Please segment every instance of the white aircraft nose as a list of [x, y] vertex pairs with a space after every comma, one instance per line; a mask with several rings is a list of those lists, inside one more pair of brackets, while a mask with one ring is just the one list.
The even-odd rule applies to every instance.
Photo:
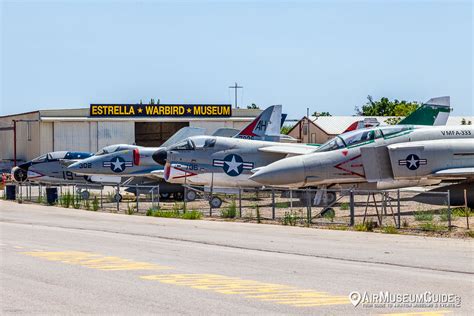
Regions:
[[281, 186], [294, 184], [303, 182], [305, 178], [304, 171], [304, 166], [300, 158], [301, 157], [292, 157], [275, 162], [267, 166], [262, 168], [258, 168], [254, 174], [249, 178], [252, 180], [265, 185]]

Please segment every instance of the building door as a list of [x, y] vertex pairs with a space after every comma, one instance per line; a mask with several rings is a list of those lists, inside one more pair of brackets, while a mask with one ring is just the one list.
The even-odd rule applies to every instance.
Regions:
[[189, 126], [189, 122], [135, 122], [135, 144], [140, 146], [151, 147], [158, 147], [171, 137], [175, 133], [181, 128]]

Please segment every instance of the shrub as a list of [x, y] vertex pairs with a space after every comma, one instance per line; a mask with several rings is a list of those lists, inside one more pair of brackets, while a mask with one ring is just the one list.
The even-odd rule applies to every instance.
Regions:
[[384, 232], [382, 233], [393, 234], [397, 234], [399, 233], [397, 228], [395, 226], [389, 225], [384, 227], [383, 227], [382, 231]]
[[[447, 209], [443, 209], [442, 211], [441, 209], [439, 216], [440, 220], [445, 222], [449, 220], [449, 216], [448, 211]], [[452, 211], [451, 213], [451, 220], [454, 220], [456, 217], [453, 213]]]
[[407, 228], [409, 227], [409, 223], [408, 219], [404, 218], [402, 222], [402, 227]]
[[133, 215], [135, 208], [134, 204], [133, 206], [132, 204], [131, 207], [129, 202], [127, 202], [127, 207], [126, 214], [129, 215]]
[[235, 200], [232, 200], [232, 201], [229, 206], [221, 211], [221, 215], [219, 215], [223, 218], [235, 218], [237, 214], [237, 209]]
[[68, 207], [70, 206], [72, 197], [69, 191], [66, 192], [66, 193], [61, 196], [60, 201], [60, 205], [66, 208], [70, 208]]
[[92, 211], [97, 211], [99, 208], [99, 202], [97, 196], [95, 196], [92, 202]]
[[89, 200], [85, 200], [84, 203], [84, 207], [86, 210], [90, 210], [90, 204]]
[[194, 210], [192, 210], [182, 214], [180, 218], [192, 220], [201, 219], [202, 215], [201, 212]]
[[368, 222], [356, 224], [354, 227], [355, 230], [357, 231], [372, 232], [375, 226], [374, 222], [370, 221], [366, 221]]
[[72, 201], [74, 209], [79, 209], [81, 204], [80, 203], [80, 199], [79, 195], [76, 195], [75, 198], [73, 196]]
[[471, 237], [469, 238], [474, 238], [474, 231], [473, 230], [469, 230], [466, 232], [466, 236]]
[[422, 231], [430, 231], [434, 232], [441, 231], [445, 229], [446, 229], [446, 227], [441, 225], [438, 225], [434, 223], [430, 222], [425, 222], [419, 226]]
[[433, 213], [428, 212], [418, 211], [419, 212], [414, 212], [414, 217], [416, 221], [432, 221], [433, 219]]
[[296, 226], [297, 223], [299, 219], [299, 217], [295, 212], [291, 211], [292, 212], [285, 212], [284, 216], [282, 220], [282, 224], [285, 225]]
[[328, 219], [332, 222], [333, 222], [335, 217], [335, 213], [334, 209], [331, 208], [327, 208], [329, 209], [324, 210], [322, 214], [322, 217], [326, 219]]
[[455, 216], [460, 217], [472, 216], [473, 214], [469, 208], [461, 207], [459, 207], [452, 210], [452, 214]]
[[256, 204], [256, 209], [255, 207], [256, 211], [257, 223], [261, 223], [261, 216], [259, 206], [260, 205]]
[[345, 202], [344, 202], [340, 204], [340, 210], [349, 210], [349, 203]]
[[171, 210], [159, 210], [159, 209], [153, 211], [152, 216], [156, 217], [173, 218], [179, 218], [180, 216], [180, 215], [179, 211]]

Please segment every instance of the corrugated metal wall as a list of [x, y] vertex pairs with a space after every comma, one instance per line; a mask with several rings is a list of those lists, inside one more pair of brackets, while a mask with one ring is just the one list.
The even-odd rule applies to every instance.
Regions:
[[134, 144], [135, 140], [134, 121], [127, 121], [123, 122], [97, 122], [98, 142], [98, 149], [110, 145], [123, 143], [126, 144]]

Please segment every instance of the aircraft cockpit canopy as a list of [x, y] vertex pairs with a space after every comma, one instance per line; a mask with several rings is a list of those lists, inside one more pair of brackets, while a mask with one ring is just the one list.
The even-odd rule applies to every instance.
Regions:
[[121, 144], [117, 144], [119, 145], [112, 145], [104, 147], [96, 153], [95, 152], [95, 156], [98, 156], [116, 152], [123, 150], [127, 150], [134, 149], [137, 147], [133, 145]]
[[189, 138], [175, 145], [170, 147], [170, 150], [174, 150], [178, 151], [183, 150], [192, 150], [204, 148], [210, 148], [214, 147], [216, 142], [216, 138], [212, 137], [204, 136], [198, 136], [200, 137], [195, 137]]
[[413, 127], [408, 125], [406, 126], [390, 126], [379, 128], [370, 128], [360, 129], [342, 134], [330, 140], [318, 148], [317, 152], [323, 152], [330, 151], [352, 146], [363, 143], [368, 142], [381, 137], [385, 137], [407, 131], [413, 129]]

